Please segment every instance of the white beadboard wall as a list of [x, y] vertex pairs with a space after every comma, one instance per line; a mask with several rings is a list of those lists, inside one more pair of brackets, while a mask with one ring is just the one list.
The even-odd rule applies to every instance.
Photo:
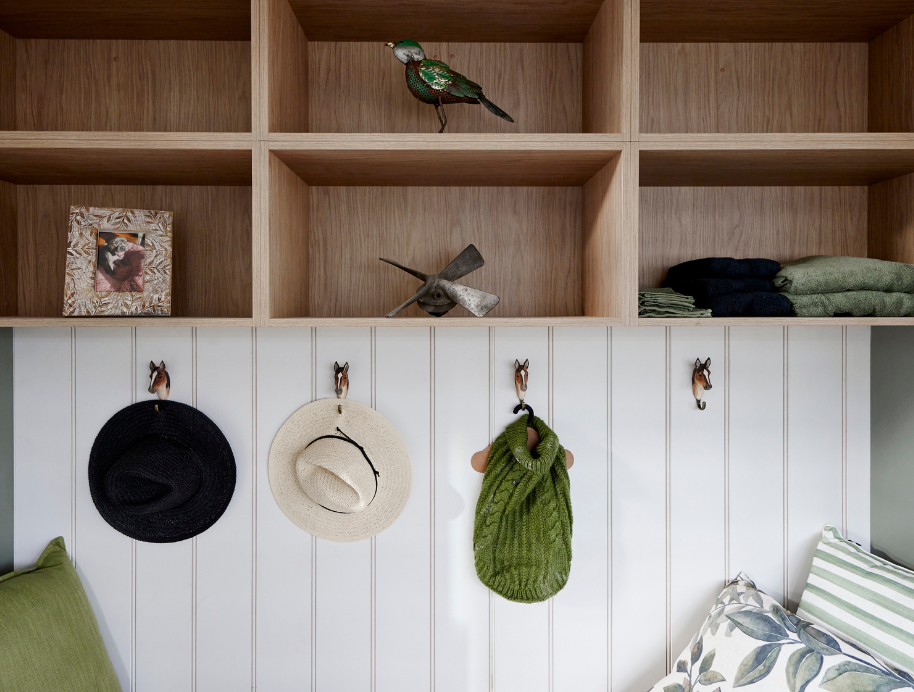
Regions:
[[[136, 329], [127, 328], [17, 329], [15, 335], [15, 566], [30, 566], [50, 539], [62, 534], [89, 595], [125, 692], [319, 691], [323, 692], [644, 691], [660, 678], [691, 636], [726, 578], [744, 569], [775, 598], [796, 605], [822, 524], [833, 523], [866, 546], [869, 538], [869, 327], [616, 328]], [[221, 427], [234, 448], [238, 469], [236, 493], [225, 515], [212, 529], [187, 542], [163, 545], [136, 542], [111, 529], [94, 510], [86, 480], [87, 458], [96, 433], [110, 415], [146, 394], [149, 360], [165, 360], [172, 378], [172, 398], [199, 407]], [[351, 545], [316, 540], [287, 521], [273, 501], [267, 477], [268, 450], [277, 428], [296, 408], [315, 398], [332, 396], [332, 361], [350, 362], [350, 398], [374, 406], [391, 420], [407, 442], [413, 465], [413, 494], [400, 520], [375, 539]], [[574, 526], [571, 582], [553, 601], [532, 605], [512, 604], [489, 592], [476, 578], [470, 539], [481, 478], [468, 463], [514, 416], [513, 359], [531, 359], [528, 401], [577, 456], [571, 474]], [[707, 410], [698, 412], [689, 387], [694, 358], [713, 358]]]

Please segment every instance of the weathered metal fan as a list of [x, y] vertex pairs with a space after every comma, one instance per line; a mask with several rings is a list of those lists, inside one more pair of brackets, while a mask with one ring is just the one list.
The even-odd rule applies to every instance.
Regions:
[[475, 246], [470, 243], [444, 270], [434, 275], [429, 275], [404, 266], [391, 260], [380, 258], [384, 262], [388, 263], [416, 277], [425, 283], [413, 297], [386, 315], [392, 317], [416, 301], [422, 310], [436, 317], [442, 316], [459, 304], [477, 317], [482, 317], [494, 308], [501, 300], [496, 295], [455, 283], [459, 279], [484, 266], [484, 260]]

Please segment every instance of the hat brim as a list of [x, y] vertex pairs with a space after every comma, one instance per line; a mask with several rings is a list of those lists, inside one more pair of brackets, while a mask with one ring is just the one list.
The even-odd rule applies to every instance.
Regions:
[[[411, 465], [405, 444], [393, 425], [377, 411], [357, 402], [341, 399], [321, 399], [301, 407], [288, 418], [276, 434], [270, 449], [268, 471], [271, 488], [278, 506], [294, 524], [316, 537], [337, 542], [354, 542], [374, 536], [390, 526], [403, 511], [410, 495], [412, 479]], [[328, 510], [310, 498], [300, 486], [296, 472], [296, 462], [299, 455], [313, 440], [324, 435], [338, 435], [337, 428], [363, 447], [378, 472], [378, 490], [371, 502], [363, 511], [346, 514]]]
[[[223, 514], [231, 501], [236, 481], [236, 464], [230, 445], [217, 425], [203, 413], [194, 408], [178, 402], [148, 400], [128, 406], [114, 415], [98, 433], [90, 453], [88, 472], [90, 493], [97, 509], [106, 522], [121, 533], [141, 541], [156, 543], [178, 542], [196, 536], [211, 527]], [[105, 491], [105, 476], [125, 451], [137, 441], [147, 437], [158, 438], [190, 449], [201, 462], [202, 480], [200, 490], [191, 498], [179, 506], [163, 511], [144, 514], [130, 513], [109, 498]]]

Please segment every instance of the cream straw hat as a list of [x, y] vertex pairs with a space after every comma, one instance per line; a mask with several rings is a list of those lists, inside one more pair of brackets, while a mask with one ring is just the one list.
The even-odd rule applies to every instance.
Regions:
[[287, 419], [276, 434], [270, 450], [268, 470], [271, 489], [279, 507], [293, 523], [316, 537], [338, 542], [353, 542], [374, 536], [390, 526], [403, 511], [411, 491], [411, 464], [403, 439], [386, 418], [368, 406], [344, 399], [322, 399], [301, 407]]

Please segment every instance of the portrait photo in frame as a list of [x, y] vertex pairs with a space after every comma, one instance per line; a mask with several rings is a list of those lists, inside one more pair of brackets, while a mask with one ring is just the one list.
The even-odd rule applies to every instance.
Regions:
[[70, 211], [63, 316], [169, 316], [171, 312], [173, 232], [173, 213], [168, 211], [71, 206]]

